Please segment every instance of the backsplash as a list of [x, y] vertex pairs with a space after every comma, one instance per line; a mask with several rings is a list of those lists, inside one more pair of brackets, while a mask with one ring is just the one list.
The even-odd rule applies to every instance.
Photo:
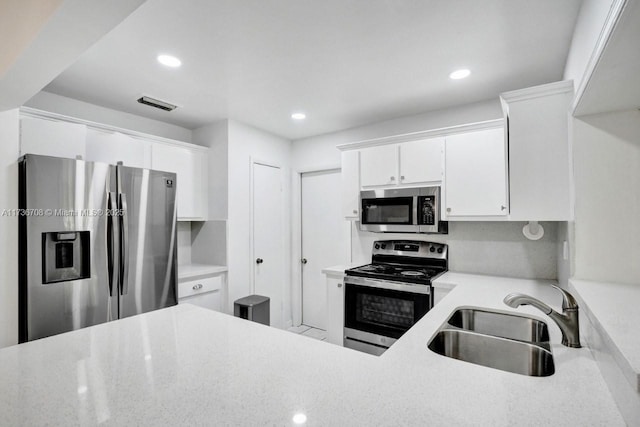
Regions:
[[449, 235], [431, 234], [374, 233], [360, 231], [355, 222], [352, 227], [352, 263], [361, 264], [371, 262], [372, 243], [376, 240], [398, 239], [432, 241], [449, 244], [449, 270], [459, 272], [534, 279], [532, 278], [557, 280], [557, 222], [542, 222], [545, 233], [542, 239], [535, 241], [527, 240], [521, 232], [525, 222], [449, 222]]

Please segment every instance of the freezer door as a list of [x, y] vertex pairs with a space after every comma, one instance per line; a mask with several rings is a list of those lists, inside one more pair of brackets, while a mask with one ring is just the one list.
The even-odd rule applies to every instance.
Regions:
[[120, 317], [126, 317], [177, 304], [176, 271], [176, 206], [175, 202], [176, 188], [176, 176], [172, 173], [117, 166], [119, 207], [122, 211], [119, 217], [120, 223], [121, 258], [119, 275]]
[[112, 299], [109, 294], [109, 278], [107, 264], [107, 227], [105, 213], [108, 187], [115, 184], [115, 177], [110, 172], [110, 165], [44, 156], [26, 155], [20, 160], [19, 203], [25, 215], [19, 217], [20, 252], [19, 303], [19, 341], [24, 342], [105, 322], [117, 315], [117, 291]]

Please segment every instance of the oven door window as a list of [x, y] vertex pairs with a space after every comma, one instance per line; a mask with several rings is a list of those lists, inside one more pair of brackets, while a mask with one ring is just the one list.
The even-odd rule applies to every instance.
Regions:
[[404, 224], [409, 225], [413, 224], [413, 197], [398, 197], [396, 198], [386, 198], [362, 199], [362, 224]]
[[411, 327], [429, 310], [430, 302], [430, 295], [412, 293], [408, 292], [384, 289], [366, 286], [347, 284], [345, 291], [345, 327], [394, 338], [398, 338]]

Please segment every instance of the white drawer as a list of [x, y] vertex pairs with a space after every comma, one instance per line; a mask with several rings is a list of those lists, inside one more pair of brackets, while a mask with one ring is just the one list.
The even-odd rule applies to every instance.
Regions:
[[222, 275], [215, 276], [182, 282], [178, 284], [178, 297], [182, 298], [221, 289], [222, 285]]

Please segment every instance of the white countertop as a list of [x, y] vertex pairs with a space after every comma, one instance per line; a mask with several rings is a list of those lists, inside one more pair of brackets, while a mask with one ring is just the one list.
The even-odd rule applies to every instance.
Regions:
[[427, 343], [455, 307], [463, 306], [484, 306], [512, 312], [501, 300], [508, 292], [524, 292], [540, 298], [558, 309], [560, 296], [544, 282], [447, 273], [437, 280], [457, 286], [383, 356], [377, 357], [186, 304], [0, 350], [0, 425], [60, 425], [105, 423], [112, 425], [291, 425], [294, 414], [306, 413], [308, 425], [555, 425], [625, 425], [588, 349], [570, 349], [560, 345], [560, 331], [550, 320], [529, 306], [516, 311], [544, 319], [549, 325], [556, 371], [551, 377], [537, 378], [504, 372], [443, 357], [427, 350]]
[[229, 269], [225, 266], [214, 265], [200, 264], [178, 264], [178, 279], [181, 280], [188, 279], [196, 277], [209, 275], [222, 273], [227, 271]]
[[640, 392], [640, 336], [637, 325], [640, 325], [640, 286], [632, 284], [610, 283], [570, 279], [571, 286], [575, 288], [588, 309], [592, 313], [592, 317], [598, 324], [594, 325], [610, 338], [613, 356], [627, 379], [637, 392]]
[[363, 264], [351, 264], [347, 265], [336, 265], [324, 268], [320, 271], [324, 274], [328, 274], [337, 275], [344, 274], [344, 271], [348, 269], [353, 268]]

